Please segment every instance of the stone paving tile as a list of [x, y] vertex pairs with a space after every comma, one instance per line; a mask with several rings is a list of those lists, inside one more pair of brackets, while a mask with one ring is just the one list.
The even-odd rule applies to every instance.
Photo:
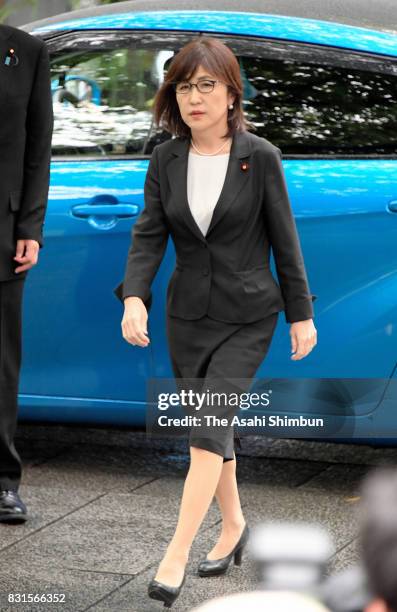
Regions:
[[[105, 595], [121, 587], [133, 578], [133, 576], [111, 573], [82, 572], [60, 568], [59, 564], [42, 567], [39, 563], [29, 559], [29, 564], [18, 565], [12, 561], [10, 566], [4, 567], [3, 563], [0, 578], [0, 608], [2, 612], [28, 612], [55, 611], [62, 610], [66, 612], [75, 612], [84, 610], [89, 606], [99, 600]], [[10, 593], [19, 593], [27, 599], [29, 594], [45, 595], [47, 600], [49, 594], [64, 594], [64, 602], [60, 603], [41, 602], [29, 603], [11, 603], [8, 598]]]
[[73, 424], [67, 425], [52, 424], [47, 426], [36, 423], [19, 423], [16, 436], [17, 443], [27, 441], [51, 440], [60, 444], [81, 444], [111, 446], [125, 446], [137, 450], [158, 450], [164, 453], [173, 452], [188, 454], [189, 450], [187, 439], [183, 437], [179, 438], [173, 437], [147, 437], [144, 429], [121, 429], [106, 427], [85, 427]]
[[[254, 577], [254, 567], [252, 562], [245, 553], [241, 567], [231, 565], [227, 573], [223, 576], [207, 578], [202, 578], [197, 575], [197, 566], [200, 560], [204, 558], [206, 554], [216, 540], [221, 526], [208, 526], [210, 522], [206, 521], [201, 527], [192, 547], [187, 568], [187, 578], [180, 596], [171, 608], [175, 612], [186, 612], [207, 600], [234, 592], [249, 591], [257, 587]], [[147, 595], [147, 585], [157, 572], [158, 561], [151, 568], [144, 571], [123, 587], [100, 601], [89, 609], [98, 612], [112, 611], [147, 612], [154, 612], [163, 609], [162, 603], [150, 599]]]
[[151, 452], [149, 456], [145, 452], [134, 453], [128, 448], [96, 445], [76, 444], [54, 458], [36, 466], [28, 467], [23, 474], [22, 484], [43, 485], [47, 483], [53, 483], [76, 492], [88, 487], [92, 490], [107, 490], [119, 487], [134, 487], [139, 484], [165, 474], [173, 474], [178, 475], [186, 473], [188, 469], [189, 460], [188, 456], [182, 455], [175, 456]]
[[[120, 449], [111, 447], [85, 446], [81, 448], [68, 447], [58, 454], [45, 460], [41, 463], [24, 464], [21, 484], [19, 492], [28, 509], [29, 517], [28, 521], [21, 525], [11, 525], [0, 523], [0, 550], [74, 511], [111, 490], [126, 487], [130, 490], [143, 485], [154, 478], [147, 472], [139, 475], [132, 464], [132, 458], [128, 449]], [[144, 464], [144, 457], [141, 456], [133, 465]], [[185, 469], [185, 463], [182, 457], [178, 464]]]
[[288, 485], [292, 487], [301, 486], [307, 481], [318, 475], [328, 468], [329, 464], [324, 462], [297, 461], [286, 459], [270, 459], [266, 457], [254, 456], [255, 457], [239, 456], [237, 460], [237, 478], [239, 486], [247, 482], [256, 483]]
[[[173, 612], [186, 612], [210, 599], [235, 592], [252, 591], [250, 584], [246, 582], [242, 573], [237, 568], [233, 568], [229, 575], [207, 578], [201, 578], [193, 574], [193, 569], [188, 570], [186, 581], [180, 595], [171, 608]], [[148, 597], [147, 592], [147, 586], [156, 571], [152, 570], [141, 574], [111, 595], [89, 608], [96, 612], [124, 611], [133, 612], [156, 612], [164, 609], [163, 604]]]
[[320, 473], [309, 480], [302, 486], [306, 489], [312, 489], [326, 491], [340, 495], [344, 495], [349, 498], [351, 503], [359, 502], [360, 487], [366, 475], [370, 473], [376, 467], [369, 465], [335, 464], [329, 466]]
[[[151, 563], [159, 562], [173, 534], [177, 519], [179, 502], [184, 480], [174, 478], [154, 481], [132, 492], [112, 492], [99, 497], [94, 501], [71, 513], [61, 520], [21, 541], [15, 543], [12, 549], [12, 562], [23, 563], [30, 559], [42, 558], [42, 564], [62, 568], [129, 574], [135, 574]], [[209, 523], [215, 523], [218, 519], [215, 506], [206, 517]]]
[[344, 496], [319, 490], [312, 490], [301, 487], [292, 490], [286, 487], [274, 486], [262, 486], [254, 484], [248, 484], [241, 489], [240, 496], [244, 508], [246, 519], [249, 524], [256, 524], [266, 521], [311, 522], [323, 526], [330, 534], [338, 548], [349, 542], [357, 535], [357, 516], [356, 507], [345, 500]]
[[356, 538], [345, 546], [336, 552], [338, 553], [330, 560], [329, 568], [326, 574], [331, 574], [336, 573], [348, 568], [349, 566], [354, 565], [358, 563], [360, 559], [360, 555], [359, 542], [358, 538]]
[[40, 464], [61, 454], [67, 451], [72, 445], [71, 443], [54, 440], [38, 440], [18, 439], [16, 442], [16, 448], [21, 457], [21, 459], [25, 467], [27, 467]]
[[28, 509], [28, 521], [22, 524], [10, 524], [0, 523], [0, 567], [2, 567], [1, 559], [8, 559], [14, 550], [13, 546], [10, 550], [11, 545], [19, 545], [23, 548], [33, 534], [42, 530], [47, 527], [51, 530], [56, 522], [86, 504], [98, 498], [98, 491], [82, 490], [77, 496], [70, 491], [54, 486], [29, 487], [21, 485], [19, 492]]

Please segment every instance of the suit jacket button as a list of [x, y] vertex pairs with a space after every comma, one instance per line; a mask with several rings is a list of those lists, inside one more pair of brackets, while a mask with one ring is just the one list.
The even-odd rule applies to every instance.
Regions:
[[204, 267], [202, 270], [204, 276], [207, 276], [209, 274], [209, 270], [208, 267]]

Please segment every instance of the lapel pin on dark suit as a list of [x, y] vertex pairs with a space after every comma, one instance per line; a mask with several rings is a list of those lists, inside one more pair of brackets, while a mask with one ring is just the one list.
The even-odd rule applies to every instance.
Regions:
[[12, 66], [17, 66], [19, 62], [19, 57], [15, 54], [15, 50], [11, 47], [7, 53], [4, 63], [7, 66], [14, 67]]
[[248, 162], [242, 162], [240, 168], [241, 166], [241, 170], [246, 171], [249, 169], [249, 165]]

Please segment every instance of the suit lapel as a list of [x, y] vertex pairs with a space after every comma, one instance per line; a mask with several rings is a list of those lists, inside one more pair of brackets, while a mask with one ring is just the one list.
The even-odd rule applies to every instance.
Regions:
[[191, 212], [187, 195], [187, 179], [189, 144], [189, 139], [174, 138], [174, 146], [172, 152], [173, 157], [167, 166], [167, 173], [172, 194], [172, 200], [179, 215], [195, 236], [204, 242], [223, 217], [248, 180], [249, 173], [241, 168], [242, 159], [249, 157], [251, 151], [249, 137], [246, 132], [237, 132], [233, 138], [227, 170], [224, 183], [218, 200], [216, 204], [206, 236], [203, 235]]

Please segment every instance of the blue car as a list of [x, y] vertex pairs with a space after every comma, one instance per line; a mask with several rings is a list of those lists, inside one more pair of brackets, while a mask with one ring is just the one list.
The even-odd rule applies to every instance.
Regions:
[[335, 18], [314, 19], [312, 15], [286, 10], [281, 14], [257, 12], [258, 2], [244, 2], [245, 13], [217, 9], [219, 2], [203, 3], [203, 10], [173, 11], [171, 2], [158, 1], [155, 11], [141, 12], [142, 2], [127, 2], [63, 15], [27, 25], [24, 29], [46, 41], [50, 53], [55, 120], [49, 201], [39, 265], [30, 272], [25, 295], [24, 326], [24, 358], [20, 389], [20, 419], [140, 426], [145, 424], [146, 384], [150, 378], [173, 378], [165, 334], [165, 296], [175, 257], [171, 239], [152, 287], [153, 303], [149, 318], [150, 347], [144, 349], [126, 344], [121, 335], [122, 308], [112, 291], [123, 276], [131, 231], [144, 205], [143, 184], [153, 147], [171, 136], [154, 126], [150, 107], [173, 55], [195, 35], [219, 37], [238, 55], [244, 86], [244, 107], [248, 119], [256, 125], [257, 132], [281, 149], [287, 184], [301, 242], [310, 288], [318, 297], [314, 305], [319, 345], [302, 361], [291, 361], [289, 329], [282, 312], [267, 359], [257, 372], [257, 378], [322, 379], [367, 379], [367, 393], [352, 396], [347, 417], [353, 421], [355, 437], [368, 437], [368, 425], [375, 414], [388, 436], [396, 423], [397, 336], [397, 36], [382, 23], [382, 2], [377, 3], [377, 21], [372, 25], [362, 16], [346, 24]]

